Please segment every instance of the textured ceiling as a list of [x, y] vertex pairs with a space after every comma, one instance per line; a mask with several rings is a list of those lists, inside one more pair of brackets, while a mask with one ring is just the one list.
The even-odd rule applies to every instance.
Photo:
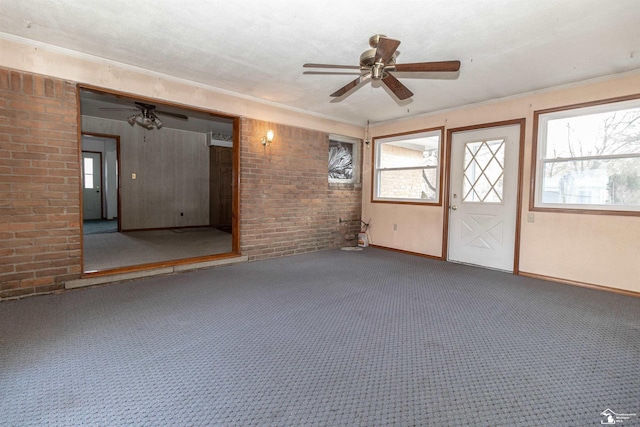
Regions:
[[[212, 86], [261, 100], [359, 125], [391, 120], [551, 87], [640, 68], [640, 0], [434, 0], [406, 1], [344, 0], [340, 1], [278, 0], [213, 1], [173, 0], [138, 1], [122, 0], [0, 0], [0, 37], [21, 37]], [[420, 74], [431, 79], [410, 77], [408, 73], [395, 75], [416, 95], [409, 100], [399, 101], [378, 83], [368, 83], [337, 103], [328, 95], [355, 78], [351, 76], [303, 75], [302, 64], [309, 62], [357, 65], [361, 53], [368, 48], [368, 39], [377, 32], [402, 41], [398, 63], [420, 62], [458, 59], [462, 64], [459, 73], [449, 76]]]

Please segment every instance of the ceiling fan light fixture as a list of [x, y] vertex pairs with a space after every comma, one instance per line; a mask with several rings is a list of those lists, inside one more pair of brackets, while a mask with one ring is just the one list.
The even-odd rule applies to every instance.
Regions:
[[[125, 119], [133, 128], [136, 124], [148, 130], [161, 129], [164, 125], [163, 121], [158, 117], [157, 113], [169, 116], [170, 117], [181, 120], [188, 120], [188, 116], [179, 113], [163, 111], [157, 111], [155, 105], [137, 102], [133, 102], [139, 111], [135, 114], [129, 116]], [[113, 110], [131, 110], [131, 108], [102, 108], [100, 109]]]
[[141, 126], [147, 129], [152, 129], [153, 125], [153, 124], [152, 120], [148, 117], [143, 116], [142, 114], [138, 114], [136, 117], [136, 123]]

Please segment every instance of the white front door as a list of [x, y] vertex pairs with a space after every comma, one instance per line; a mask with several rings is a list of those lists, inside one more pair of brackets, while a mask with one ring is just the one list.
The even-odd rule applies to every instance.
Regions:
[[83, 220], [102, 219], [102, 196], [101, 181], [102, 177], [101, 166], [101, 153], [91, 152], [83, 152], [82, 155], [83, 160], [82, 165], [83, 205]]
[[452, 133], [449, 200], [448, 259], [450, 261], [509, 271], [514, 271], [515, 242], [517, 209], [519, 148], [520, 144], [520, 124], [487, 128]]

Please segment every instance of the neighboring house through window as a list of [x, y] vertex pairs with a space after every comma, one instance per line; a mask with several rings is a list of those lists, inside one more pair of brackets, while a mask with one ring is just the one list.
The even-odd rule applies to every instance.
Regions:
[[441, 145], [443, 132], [443, 128], [438, 128], [399, 135], [379, 137], [374, 139], [374, 155], [375, 163], [373, 184], [373, 202], [382, 202], [436, 204], [441, 204]]
[[577, 211], [599, 211], [593, 213], [631, 214], [640, 213], [640, 96], [633, 98], [618, 99], [535, 112], [534, 121], [537, 125], [537, 137], [533, 139], [536, 157], [533, 170], [535, 177], [531, 210], [559, 209]]

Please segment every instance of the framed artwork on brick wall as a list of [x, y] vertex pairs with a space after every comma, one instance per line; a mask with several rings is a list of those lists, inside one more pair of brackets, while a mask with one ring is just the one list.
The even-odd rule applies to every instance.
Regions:
[[331, 184], [360, 184], [360, 141], [356, 139], [338, 135], [329, 135], [328, 160], [328, 182]]

